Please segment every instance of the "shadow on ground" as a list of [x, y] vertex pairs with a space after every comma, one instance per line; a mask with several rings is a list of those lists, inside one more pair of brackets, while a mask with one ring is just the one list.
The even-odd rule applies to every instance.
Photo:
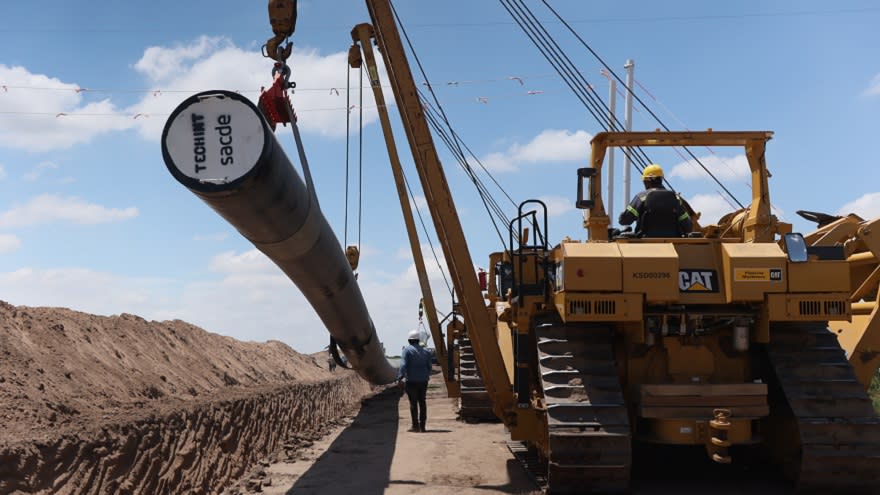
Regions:
[[785, 495], [794, 493], [790, 484], [786, 482], [778, 469], [764, 459], [753, 449], [746, 447], [733, 447], [730, 452], [738, 462], [733, 465], [721, 465], [710, 460], [703, 447], [679, 446], [663, 446], [639, 445], [634, 460], [632, 492], [636, 494], [703, 494], [730, 495], [746, 493], [753, 495]]
[[401, 397], [399, 391], [390, 388], [363, 402], [361, 410], [352, 423], [338, 436], [325, 453], [318, 458], [309, 470], [300, 477], [287, 493], [289, 495], [315, 494], [330, 495], [369, 494], [382, 493], [389, 484], [391, 463], [393, 458], [398, 430], [398, 403]]
[[511, 481], [503, 485], [484, 485], [476, 486], [474, 489], [511, 494], [536, 493], [541, 493], [536, 484], [533, 489], [529, 488], [525, 489], [522, 487], [526, 486], [530, 487], [533, 482], [519, 461], [515, 459], [509, 459], [506, 464], [508, 477]]

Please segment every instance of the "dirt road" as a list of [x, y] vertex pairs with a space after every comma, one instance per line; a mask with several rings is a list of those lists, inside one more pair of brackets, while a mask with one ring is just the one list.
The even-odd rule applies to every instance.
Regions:
[[[344, 421], [329, 434], [305, 449], [298, 449], [295, 462], [278, 462], [262, 469], [259, 477], [270, 485], [261, 487], [263, 493], [275, 495], [309, 494], [346, 495], [354, 493], [362, 495], [382, 494], [393, 495], [416, 494], [462, 495], [473, 494], [533, 494], [542, 493], [506, 447], [507, 434], [501, 424], [469, 424], [455, 420], [453, 399], [447, 398], [441, 387], [429, 390], [428, 409], [428, 433], [412, 433], [405, 431], [409, 424], [408, 400], [391, 390], [366, 400], [357, 415]], [[701, 452], [684, 453], [677, 451], [671, 455], [655, 456], [641, 461], [651, 467], [636, 469], [631, 492], [639, 494], [781, 494], [790, 493], [783, 482], [740, 470], [732, 472], [711, 464]]]
[[368, 400], [348, 426], [338, 428], [330, 435], [314, 443], [307, 451], [299, 454], [305, 459], [295, 462], [279, 462], [266, 467], [264, 471], [272, 485], [261, 487], [265, 494], [320, 494], [324, 495], [373, 494], [383, 493], [388, 495], [421, 494], [456, 495], [463, 494], [525, 494], [538, 493], [534, 484], [512, 456], [505, 445], [506, 434], [501, 424], [469, 424], [455, 420], [453, 399], [447, 398], [441, 387], [429, 390], [427, 433], [412, 433], [405, 431], [409, 422], [408, 401], [395, 390], [389, 390]]

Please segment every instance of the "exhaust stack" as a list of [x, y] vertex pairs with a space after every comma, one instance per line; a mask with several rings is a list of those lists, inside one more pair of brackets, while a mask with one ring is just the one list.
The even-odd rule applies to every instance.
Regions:
[[393, 382], [397, 374], [387, 361], [353, 272], [333, 231], [256, 106], [240, 94], [227, 91], [208, 91], [189, 97], [177, 107], [167, 121], [162, 134], [162, 152], [166, 166], [175, 179], [206, 203], [279, 267], [298, 287], [317, 313], [353, 368], [365, 379], [377, 385]]

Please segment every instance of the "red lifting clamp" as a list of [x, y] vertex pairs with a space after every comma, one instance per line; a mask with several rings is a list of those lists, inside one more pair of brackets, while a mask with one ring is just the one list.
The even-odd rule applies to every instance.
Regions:
[[[284, 125], [291, 122], [291, 118], [296, 119], [295, 113], [292, 108], [287, 90], [290, 85], [283, 69], [274, 71], [274, 79], [273, 83], [268, 90], [262, 89], [259, 99], [258, 106], [266, 118], [272, 129], [275, 130], [276, 125], [280, 123]], [[287, 69], [289, 76], [289, 68], [283, 67]]]

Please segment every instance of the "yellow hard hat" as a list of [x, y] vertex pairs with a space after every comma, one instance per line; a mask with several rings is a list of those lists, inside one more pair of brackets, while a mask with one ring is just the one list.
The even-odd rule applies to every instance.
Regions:
[[657, 178], [663, 178], [664, 176], [663, 170], [661, 166], [657, 164], [650, 164], [643, 170], [642, 181]]

